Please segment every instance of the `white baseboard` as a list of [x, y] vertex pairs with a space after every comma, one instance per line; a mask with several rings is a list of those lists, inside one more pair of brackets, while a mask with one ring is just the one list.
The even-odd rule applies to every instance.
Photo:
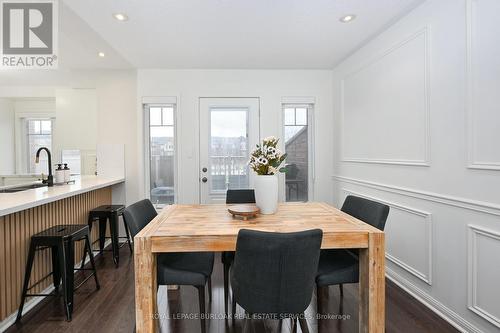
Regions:
[[406, 292], [412, 296], [458, 330], [464, 333], [484, 333], [484, 332], [463, 318], [455, 312], [447, 307], [443, 304], [430, 296], [412, 283], [391, 269], [386, 267], [386, 277]]
[[[33, 297], [25, 303], [22, 314], [23, 316], [27, 313], [47, 297], [50, 296], [41, 296], [37, 297]], [[15, 323], [17, 315], [17, 310], [13, 313], [0, 322], [0, 333], [4, 332]], [[55, 290], [53, 284], [39, 293], [48, 294]], [[105, 243], [105, 248], [111, 244], [111, 240], [107, 240]], [[101, 254], [97, 251], [92, 251], [95, 253], [94, 258], [98, 257]], [[79, 263], [75, 264], [75, 268], [80, 268], [81, 264], [81, 260]], [[86, 264], [90, 262], [90, 258], [87, 256], [85, 263]]]

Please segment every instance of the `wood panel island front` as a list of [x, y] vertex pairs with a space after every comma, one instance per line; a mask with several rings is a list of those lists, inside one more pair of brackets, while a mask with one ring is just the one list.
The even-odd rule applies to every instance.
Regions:
[[[75, 184], [50, 187], [44, 187], [13, 193], [0, 193], [0, 332], [13, 323], [20, 301], [30, 239], [31, 236], [49, 227], [61, 224], [87, 224], [88, 212], [95, 207], [112, 203], [112, 186], [124, 182], [123, 178], [91, 176], [82, 176], [75, 179]], [[39, 282], [32, 290], [36, 293], [49, 293], [52, 288], [52, 279], [50, 275], [52, 269], [50, 251], [46, 249], [36, 253], [35, 260], [31, 275], [30, 285]], [[24, 308], [24, 313], [32, 308], [41, 298], [35, 297], [28, 300]], [[82, 243], [75, 250], [75, 262], [79, 263], [82, 258], [83, 250]], [[96, 240], [98, 228], [93, 228], [91, 238]]]

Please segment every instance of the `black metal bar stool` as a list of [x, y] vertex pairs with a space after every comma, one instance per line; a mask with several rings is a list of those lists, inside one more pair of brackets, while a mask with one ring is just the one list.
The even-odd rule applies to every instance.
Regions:
[[[99, 242], [99, 249], [101, 254], [103, 253], [106, 238], [111, 238], [113, 257], [115, 265], [118, 266], [119, 260], [119, 249], [126, 244], [119, 245], [119, 239], [126, 239], [131, 253], [133, 252], [129, 234], [129, 230], [124, 220], [123, 222], [125, 228], [126, 236], [120, 238], [118, 224], [119, 216], [121, 216], [125, 207], [124, 205], [104, 205], [93, 209], [89, 212], [88, 221], [89, 230], [91, 231], [92, 229], [93, 222], [99, 221], [99, 239], [93, 242], [92, 245], [97, 242]], [[107, 221], [109, 221], [110, 231], [111, 237], [106, 237], [106, 231]]]
[[[21, 300], [16, 320], [17, 323], [21, 318], [26, 296], [57, 296], [60, 283], [62, 279], [64, 302], [67, 320], [71, 321], [73, 306], [73, 299], [74, 291], [86, 282], [90, 277], [94, 276], [97, 291], [100, 288], [96, 272], [93, 254], [91, 250], [89, 235], [89, 229], [87, 225], [57, 225], [32, 236], [31, 238]], [[35, 252], [44, 249], [51, 249], [52, 259], [53, 271], [36, 283], [29, 287], [29, 281], [34, 260]], [[84, 255], [89, 252], [91, 268], [74, 268], [74, 250], [75, 242], [85, 240]], [[28, 291], [50, 276], [52, 275], [55, 289], [55, 293], [45, 294], [29, 294]], [[85, 278], [82, 282], [75, 287], [74, 284], [74, 271], [80, 271], [83, 270], [90, 270], [93, 272]]]

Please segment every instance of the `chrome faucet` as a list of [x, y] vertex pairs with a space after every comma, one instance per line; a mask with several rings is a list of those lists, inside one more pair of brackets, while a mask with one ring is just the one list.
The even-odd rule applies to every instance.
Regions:
[[47, 179], [45, 180], [42, 179], [42, 183], [46, 184], [49, 186], [53, 186], [54, 184], [53, 180], [52, 169], [51, 164], [52, 166], [51, 158], [51, 154], [48, 148], [44, 147], [42, 147], [37, 150], [36, 155], [35, 163], [39, 163], [39, 156], [41, 151], [44, 150], [45, 150], [48, 156], [48, 171], [49, 173]]

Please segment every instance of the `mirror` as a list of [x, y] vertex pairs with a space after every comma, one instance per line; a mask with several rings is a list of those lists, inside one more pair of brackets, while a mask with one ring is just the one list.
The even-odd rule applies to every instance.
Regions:
[[67, 163], [72, 175], [94, 175], [96, 171], [97, 104], [96, 91], [91, 89], [56, 88], [50, 89], [38, 88], [44, 93], [38, 93], [36, 88], [26, 88], [26, 92], [35, 93], [30, 96], [22, 90], [15, 96], [0, 96], [0, 150], [1, 154], [0, 163], [0, 187], [32, 182], [41, 179], [41, 174], [48, 174], [48, 158], [45, 152], [40, 153], [40, 162], [35, 164], [35, 154], [39, 147], [47, 147], [52, 153], [52, 173], [56, 170], [55, 163]]

